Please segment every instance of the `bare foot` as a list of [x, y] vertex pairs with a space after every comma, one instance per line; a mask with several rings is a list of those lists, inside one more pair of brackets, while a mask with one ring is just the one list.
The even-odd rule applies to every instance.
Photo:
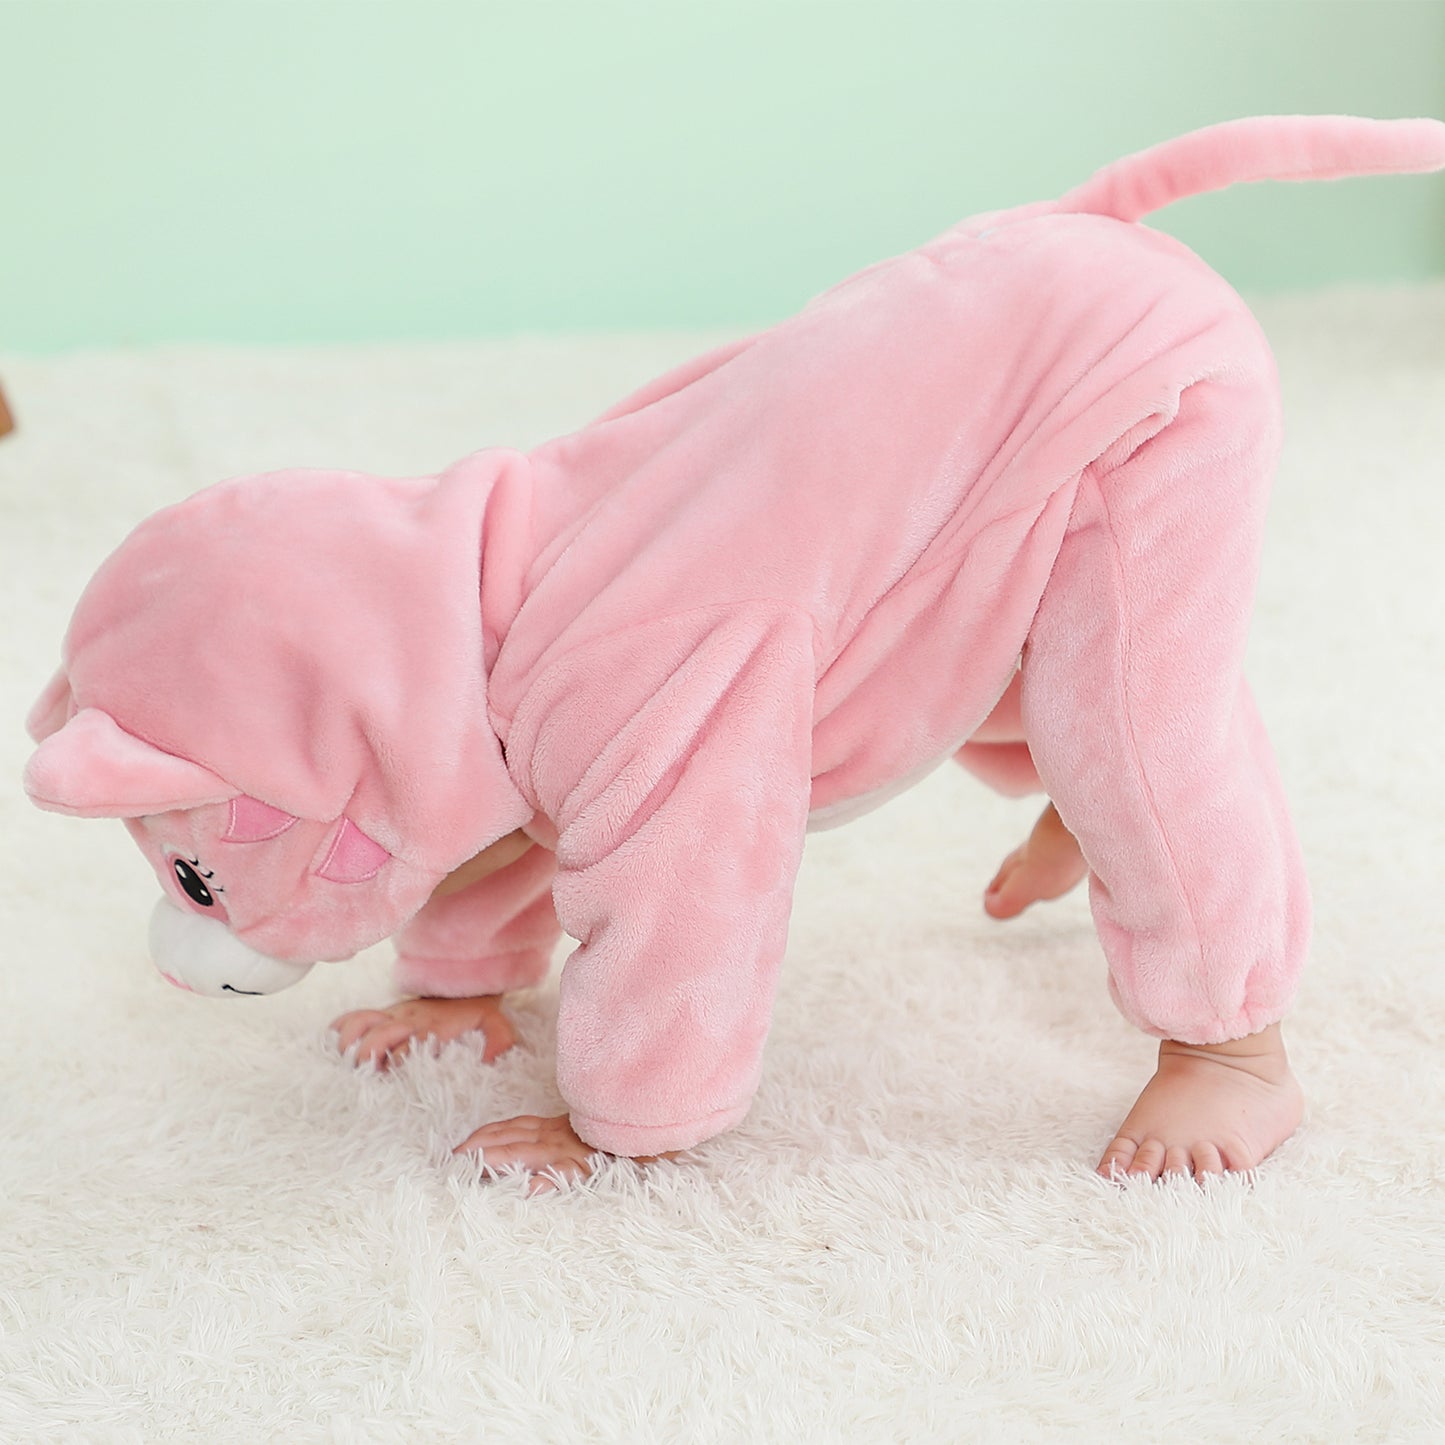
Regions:
[[997, 919], [1014, 918], [1035, 901], [1056, 899], [1074, 888], [1084, 877], [1088, 870], [1077, 841], [1063, 823], [1054, 805], [1050, 803], [1035, 825], [1027, 841], [1007, 856], [984, 895], [985, 912]]
[[1107, 1178], [1136, 1177], [1158, 1178], [1161, 1173], [1203, 1174], [1252, 1170], [1295, 1131], [1303, 1117], [1303, 1093], [1288, 1064], [1278, 1023], [1256, 1034], [1219, 1045], [1195, 1046], [1167, 1040], [1160, 1044], [1158, 1067], [1100, 1160], [1097, 1172]]
[[[572, 1129], [568, 1114], [553, 1117], [519, 1116], [481, 1126], [453, 1150], [453, 1154], [479, 1153], [486, 1168], [495, 1173], [519, 1165], [531, 1176], [527, 1192], [530, 1197], [557, 1189], [559, 1179], [574, 1181], [589, 1177], [602, 1152], [585, 1143]], [[681, 1150], [637, 1159], [637, 1163], [648, 1164], [675, 1157]]]
[[369, 1059], [383, 1072], [392, 1060], [402, 1057], [414, 1038], [433, 1038], [444, 1044], [472, 1031], [483, 1032], [485, 1039], [484, 1062], [491, 1062], [515, 1044], [515, 1030], [501, 1007], [500, 995], [464, 998], [425, 997], [403, 1000], [383, 1010], [361, 1010], [342, 1015], [329, 1026], [339, 1034], [339, 1048], [343, 1054], [354, 1044], [359, 1044], [354, 1061], [358, 1065]]

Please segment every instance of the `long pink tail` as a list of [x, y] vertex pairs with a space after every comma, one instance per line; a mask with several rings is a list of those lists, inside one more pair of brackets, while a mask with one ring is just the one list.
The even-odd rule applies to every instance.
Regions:
[[1433, 119], [1380, 120], [1347, 116], [1255, 116], [1205, 127], [1115, 161], [1063, 196], [1056, 205], [1060, 211], [1100, 214], [1130, 222], [1187, 196], [1258, 180], [1321, 180], [1372, 174], [1438, 171], [1445, 167], [1445, 122]]

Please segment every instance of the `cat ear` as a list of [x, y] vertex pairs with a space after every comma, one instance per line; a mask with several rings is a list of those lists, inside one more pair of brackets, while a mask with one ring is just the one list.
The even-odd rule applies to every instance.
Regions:
[[343, 817], [335, 838], [317, 876], [328, 881], [339, 883], [360, 883], [374, 877], [392, 856], [387, 850], [363, 833], [349, 818]]
[[66, 671], [62, 668], [55, 673], [45, 690], [32, 708], [26, 719], [26, 728], [33, 741], [39, 743], [62, 728], [71, 714], [73, 701]]
[[108, 714], [98, 708], [83, 709], [41, 743], [26, 767], [24, 781], [27, 794], [42, 809], [83, 817], [137, 817], [228, 801], [239, 791], [201, 765], [163, 751], [123, 730]]

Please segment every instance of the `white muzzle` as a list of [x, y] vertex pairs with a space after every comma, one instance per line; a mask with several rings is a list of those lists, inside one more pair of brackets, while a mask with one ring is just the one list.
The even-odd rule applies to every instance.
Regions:
[[149, 927], [149, 947], [152, 958], [162, 975], [173, 985], [210, 997], [275, 993], [298, 982], [315, 965], [286, 962], [261, 954], [237, 938], [223, 922], [181, 909], [163, 895], [152, 912]]

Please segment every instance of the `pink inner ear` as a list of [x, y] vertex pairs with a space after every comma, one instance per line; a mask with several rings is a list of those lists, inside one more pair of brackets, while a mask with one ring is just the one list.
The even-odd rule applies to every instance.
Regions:
[[299, 821], [295, 816], [247, 795], [241, 795], [231, 800], [229, 825], [222, 841], [240, 843], [267, 841], [277, 837]]
[[340, 829], [323, 865], [316, 875], [328, 881], [340, 883], [357, 883], [371, 879], [392, 856], [386, 850], [367, 836], [348, 818], [343, 818]]

